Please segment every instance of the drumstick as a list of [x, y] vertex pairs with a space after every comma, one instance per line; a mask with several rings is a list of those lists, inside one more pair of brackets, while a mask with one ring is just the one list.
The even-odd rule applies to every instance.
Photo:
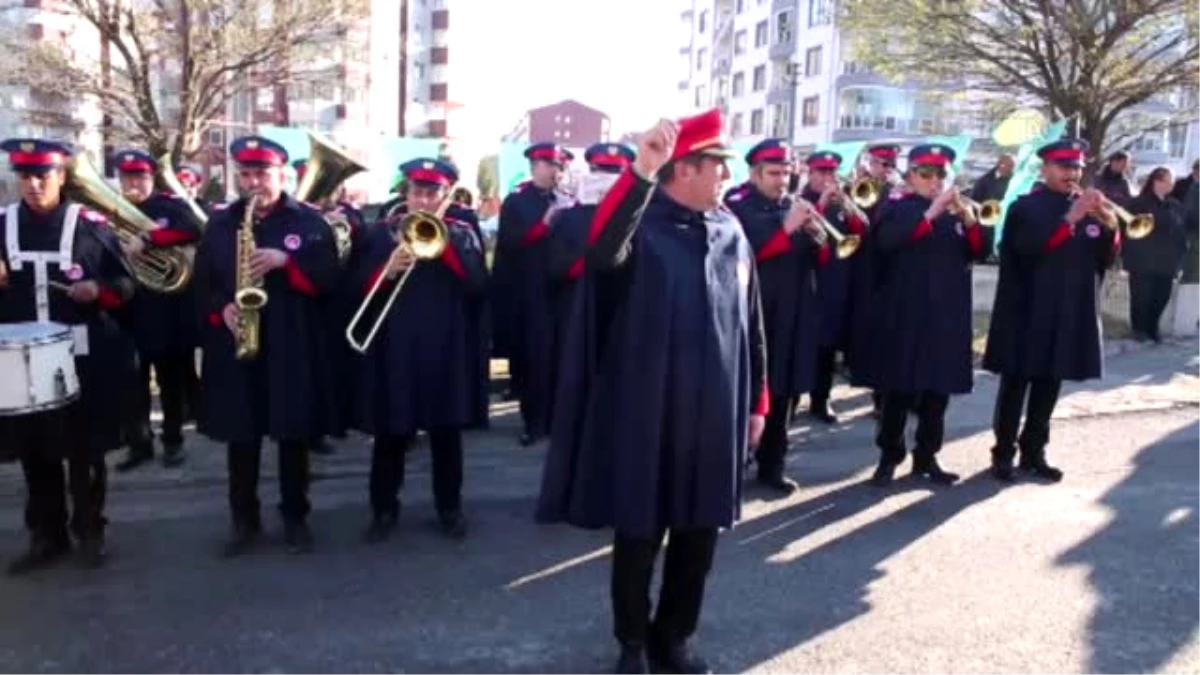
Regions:
[[55, 281], [51, 280], [47, 282], [49, 286], [58, 290], [65, 292], [69, 292], [71, 288], [70, 285]]

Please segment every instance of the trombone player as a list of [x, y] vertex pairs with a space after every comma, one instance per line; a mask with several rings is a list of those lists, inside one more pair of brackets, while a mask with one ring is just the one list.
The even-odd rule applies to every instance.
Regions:
[[419, 430], [428, 431], [431, 450], [434, 498], [440, 527], [448, 537], [465, 537], [467, 524], [462, 509], [463, 455], [461, 429], [476, 425], [486, 413], [485, 383], [479, 375], [480, 350], [475, 302], [483, 293], [488, 282], [482, 247], [471, 223], [446, 214], [450, 205], [449, 188], [457, 179], [457, 171], [444, 160], [424, 158], [405, 163], [401, 168], [407, 181], [406, 208], [388, 221], [372, 227], [365, 236], [353, 273], [355, 284], [365, 292], [359, 311], [347, 328], [347, 336], [362, 353], [356, 396], [356, 428], [374, 437], [369, 487], [373, 517], [364, 537], [371, 543], [385, 540], [396, 527], [400, 506], [398, 493], [404, 481], [405, 453]]
[[790, 421], [793, 398], [812, 390], [815, 381], [819, 314], [815, 285], [815, 271], [832, 257], [830, 248], [820, 243], [828, 238], [817, 222], [814, 206], [803, 198], [794, 200], [786, 192], [791, 172], [792, 152], [785, 139], [766, 139], [750, 149], [744, 158], [751, 169], [749, 181], [726, 193], [725, 204], [737, 218], [755, 254], [760, 282], [767, 353], [767, 374], [772, 398], [761, 442], [756, 453], [757, 483], [784, 496], [794, 492], [797, 484], [785, 475], [785, 460], [788, 449], [787, 431]]
[[[163, 453], [162, 462], [165, 467], [177, 467], [184, 461], [182, 429], [188, 397], [187, 368], [194, 368], [194, 307], [190, 301], [191, 284], [172, 293], [161, 292], [142, 282], [129, 307], [133, 337], [137, 348], [139, 371], [127, 419], [129, 456], [115, 468], [120, 472], [128, 471], [152, 459], [154, 438], [150, 423], [151, 405], [150, 381], [152, 368], [158, 387], [163, 416], [161, 439]], [[195, 219], [189, 218], [184, 197], [165, 192], [154, 193], [155, 175], [164, 168], [148, 153], [132, 149], [119, 152], [114, 157], [123, 196], [157, 224], [157, 228], [127, 240], [123, 247], [127, 258], [136, 259], [156, 249], [194, 245], [201, 236]]]
[[[321, 299], [335, 285], [340, 271], [332, 233], [319, 212], [284, 192], [285, 148], [265, 138], [252, 136], [236, 139], [229, 149], [238, 167], [238, 189], [244, 196], [212, 216], [197, 253], [196, 268], [199, 301], [205, 316], [202, 403], [198, 431], [215, 441], [226, 444], [233, 534], [223, 552], [228, 556], [244, 553], [256, 543], [262, 528], [257, 490], [263, 437], [270, 437], [278, 443], [279, 476], [285, 543], [293, 554], [310, 551], [314, 540], [306, 520], [310, 507], [308, 496], [308, 443], [330, 431], [332, 408]], [[256, 330], [250, 332], [235, 297], [265, 293], [267, 303], [258, 310]]]
[[909, 192], [892, 195], [873, 228], [878, 291], [872, 325], [873, 382], [883, 396], [883, 408], [876, 439], [881, 455], [871, 483], [882, 488], [891, 483], [897, 466], [905, 459], [905, 423], [913, 408], [919, 418], [913, 455], [913, 474], [944, 486], [958, 481], [958, 475], [944, 470], [935, 458], [943, 445], [945, 412], [951, 395], [971, 392], [973, 380], [972, 330], [972, 262], [980, 261], [990, 252], [993, 229], [981, 226], [955, 187], [944, 187], [948, 168], [956, 158], [953, 149], [941, 144], [921, 144], [910, 150], [906, 176]]
[[[1042, 160], [1042, 186], [1014, 201], [1007, 212], [1000, 249], [1000, 270], [983, 367], [1001, 376], [994, 417], [995, 445], [992, 450], [992, 474], [1003, 483], [1015, 481], [1014, 460], [1019, 451], [1018, 469], [1031, 477], [1050, 482], [1060, 482], [1064, 473], [1047, 461], [1050, 421], [1064, 380], [1080, 381], [1101, 377], [1103, 352], [1098, 318], [1100, 281], [1121, 250], [1120, 229], [1103, 225], [1102, 221], [1116, 222], [1111, 207], [1101, 190], [1079, 188], [1089, 146], [1083, 139], [1063, 139], [1045, 145], [1037, 151]], [[1022, 411], [1026, 420], [1021, 430]]]

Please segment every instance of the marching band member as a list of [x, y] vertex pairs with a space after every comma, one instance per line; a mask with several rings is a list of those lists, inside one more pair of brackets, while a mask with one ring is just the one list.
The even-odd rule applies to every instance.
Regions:
[[[0, 443], [20, 459], [26, 482], [25, 524], [30, 533], [29, 550], [8, 567], [9, 574], [19, 574], [49, 565], [72, 550], [67, 524], [80, 543], [81, 562], [90, 567], [102, 564], [105, 554], [106, 451], [121, 447], [121, 398], [133, 376], [133, 343], [119, 328], [114, 313], [131, 299], [136, 286], [123, 259], [118, 241], [102, 216], [68, 201], [61, 194], [66, 176], [64, 166], [73, 152], [67, 145], [44, 140], [12, 139], [0, 144], [18, 178], [21, 202], [7, 206], [0, 226], [0, 323], [53, 322], [71, 326], [75, 333], [75, 361], [82, 398], [57, 410], [0, 418]], [[69, 286], [65, 293], [49, 287], [47, 282]], [[72, 506], [69, 521], [66, 493], [71, 495]], [[68, 467], [64, 477], [63, 459]]]
[[[189, 298], [191, 285], [177, 293], [167, 295], [141, 285], [129, 308], [133, 334], [138, 353], [139, 373], [129, 417], [129, 456], [116, 467], [118, 471], [128, 471], [152, 459], [154, 437], [150, 426], [151, 406], [150, 378], [152, 368], [158, 386], [163, 418], [161, 437], [164, 466], [173, 467], [184, 462], [182, 429], [189, 395], [187, 369], [195, 370], [195, 309]], [[139, 238], [131, 238], [123, 247], [127, 258], [136, 258], [149, 249], [164, 248], [195, 243], [201, 235], [196, 223], [188, 217], [187, 207], [181, 199], [169, 193], [154, 193], [154, 180], [159, 164], [146, 152], [126, 149], [115, 156], [121, 189], [124, 196], [158, 224], [159, 228], [145, 233]]]
[[[838, 421], [829, 408], [837, 353], [841, 352], [849, 360], [853, 303], [850, 284], [856, 263], [855, 256], [840, 258], [832, 257], [816, 271], [816, 284], [820, 319], [815, 381], [810, 394], [809, 415], [826, 424], [834, 424]], [[850, 199], [842, 190], [837, 173], [843, 159], [837, 152], [821, 151], [808, 157], [809, 180], [800, 197], [816, 206], [827, 222], [844, 233], [861, 237], [865, 235], [865, 223], [847, 214], [842, 204], [842, 199]]]
[[[1043, 162], [1041, 187], [1017, 199], [1007, 211], [1000, 253], [1000, 272], [983, 365], [987, 370], [1001, 375], [994, 417], [995, 446], [992, 450], [992, 471], [997, 480], [1014, 481], [1013, 461], [1019, 447], [1019, 468], [1035, 477], [1055, 482], [1062, 480], [1062, 471], [1047, 462], [1045, 450], [1049, 440], [1050, 420], [1064, 380], [1082, 381], [1102, 376], [1102, 346], [1098, 317], [1100, 280], [1120, 251], [1121, 242], [1118, 231], [1103, 227], [1094, 215], [1105, 212], [1104, 194], [1097, 189], [1080, 190], [1079, 184], [1089, 144], [1076, 139], [1051, 142], [1037, 151]], [[1026, 422], [1018, 437], [1023, 408]]]
[[[852, 258], [850, 344], [851, 383], [855, 386], [874, 388], [871, 371], [876, 356], [871, 353], [873, 337], [871, 328], [876, 289], [874, 278], [874, 248], [870, 240], [873, 235], [873, 224], [877, 222], [889, 194], [893, 190], [892, 175], [896, 168], [900, 150], [898, 145], [885, 143], [866, 146], [867, 168], [866, 173], [877, 187], [879, 198], [873, 207], [864, 210], [869, 222], [864, 234], [864, 242]], [[876, 418], [882, 413], [882, 400], [880, 392], [873, 390], [872, 399]]]
[[763, 321], [766, 333], [768, 378], [773, 396], [762, 441], [756, 452], [757, 483], [785, 494], [793, 493], [797, 484], [785, 475], [792, 398], [813, 390], [817, 361], [819, 308], [816, 295], [815, 270], [828, 258], [829, 250], [816, 242], [820, 234], [812, 220], [808, 201], [794, 200], [785, 193], [790, 173], [791, 153], [785, 140], [768, 138], [751, 148], [744, 159], [751, 168], [750, 181], [728, 193], [724, 202], [736, 216], [755, 252], [763, 304]]
[[946, 174], [956, 155], [950, 147], [938, 144], [922, 144], [910, 150], [906, 180], [912, 191], [890, 197], [873, 228], [879, 294], [873, 309], [874, 382], [884, 401], [876, 441], [882, 455], [871, 482], [880, 487], [892, 483], [896, 467], [905, 459], [904, 430], [908, 414], [915, 406], [918, 422], [913, 458], [913, 473], [940, 484], [952, 484], [959, 476], [941, 469], [936, 457], [943, 443], [945, 415], [950, 395], [971, 392], [973, 380], [972, 328], [972, 261], [982, 261], [992, 249], [992, 229], [979, 225], [975, 213], [961, 207], [957, 188], [944, 189]]
[[[188, 195], [205, 214], [212, 214], [218, 205], [200, 196], [200, 189], [204, 182], [204, 175], [197, 166], [190, 164], [183, 164], [176, 169], [176, 178], [185, 189]], [[195, 420], [200, 398], [200, 385], [197, 365], [193, 357], [184, 373], [185, 381], [185, 419]], [[195, 354], [198, 340], [199, 326], [195, 323], [199, 313], [196, 309], [196, 285], [192, 283], [187, 300], [192, 305], [190, 326], [193, 333], [193, 348], [190, 353]]]
[[[718, 110], [675, 123], [663, 120], [641, 137], [636, 159], [599, 204], [588, 236], [589, 248], [579, 289], [580, 308], [571, 321], [555, 413], [554, 434], [544, 471], [538, 514], [541, 521], [564, 521], [586, 528], [613, 526], [615, 533], [611, 587], [615, 635], [622, 648], [617, 672], [649, 672], [647, 658], [664, 672], [707, 673], [707, 663], [688, 652], [687, 642], [696, 628], [720, 527], [729, 527], [740, 516], [741, 478], [746, 452], [761, 436], [770, 396], [766, 388], [763, 339], [753, 250], [732, 215], [721, 209], [721, 185], [729, 176]], [[664, 536], [668, 537], [660, 598], [652, 621], [649, 595], [654, 568]]]
[[547, 217], [550, 222], [550, 289], [554, 312], [554, 346], [552, 365], [557, 367], [559, 354], [562, 350], [575, 294], [576, 283], [583, 272], [582, 258], [587, 248], [589, 231], [600, 199], [635, 158], [635, 153], [623, 144], [602, 142], [594, 144], [585, 151], [585, 160], [588, 164], [590, 173], [585, 179], [588, 194], [578, 194], [576, 203], [553, 213]]
[[179, 166], [176, 170], [176, 178], [187, 191], [189, 197], [193, 200], [206, 212], [211, 211], [211, 205], [207, 204], [200, 196], [200, 189], [203, 184], [203, 175], [199, 169], [193, 165], [186, 164]]
[[[470, 223], [450, 216], [444, 217], [448, 239], [439, 260], [418, 261], [408, 247], [397, 245], [403, 234], [397, 230], [399, 219], [373, 227], [366, 236], [354, 274], [359, 287], [368, 293], [383, 276], [383, 283], [369, 307], [381, 307], [401, 274], [412, 271], [360, 364], [357, 427], [374, 438], [370, 478], [370, 496], [373, 518], [366, 535], [368, 541], [381, 541], [395, 528], [399, 511], [398, 492], [404, 481], [406, 451], [419, 429], [428, 431], [432, 456], [433, 488], [439, 523], [445, 533], [456, 538], [466, 535], [466, 521], [462, 510], [463, 454], [461, 428], [475, 425], [487, 411], [477, 367], [480, 356], [473, 298], [485, 292], [487, 276], [482, 247]], [[446, 199], [449, 187], [457, 178], [457, 172], [445, 160], [415, 159], [400, 167], [408, 180], [407, 209], [434, 214]], [[371, 326], [380, 310], [365, 313]]]
[[[202, 308], [208, 321], [204, 343], [202, 406], [198, 430], [215, 441], [226, 443], [234, 534], [225, 549], [227, 556], [243, 553], [257, 541], [261, 526], [257, 489], [263, 436], [278, 442], [281, 505], [287, 546], [293, 553], [312, 550], [312, 534], [305, 520], [310, 508], [308, 497], [308, 443], [328, 433], [332, 409], [320, 299], [337, 281], [339, 270], [333, 234], [319, 212], [284, 193], [286, 149], [263, 137], [245, 137], [236, 139], [229, 150], [238, 166], [238, 188], [245, 196], [211, 217], [196, 262]], [[239, 279], [248, 273], [251, 284], [261, 284], [269, 299], [260, 312], [259, 352], [241, 360], [236, 353], [245, 336], [239, 334], [240, 311], [234, 300]], [[254, 251], [241, 250], [242, 224], [252, 226]], [[256, 208], [246, 213], [252, 197]]]
[[493, 264], [492, 328], [495, 345], [508, 359], [513, 390], [519, 399], [523, 426], [520, 442], [524, 445], [534, 444], [548, 433], [553, 373], [550, 344], [552, 315], [546, 290], [549, 227], [545, 219], [550, 207], [562, 196], [556, 191], [562, 171], [569, 161], [569, 154], [556, 144], [540, 143], [530, 146], [524, 153], [531, 163], [531, 179], [506, 196], [501, 208]]

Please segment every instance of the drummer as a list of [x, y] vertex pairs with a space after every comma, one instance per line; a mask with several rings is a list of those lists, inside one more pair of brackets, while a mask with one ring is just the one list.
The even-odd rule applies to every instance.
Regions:
[[[20, 402], [1, 401], [0, 407], [16, 408], [15, 415], [0, 416], [0, 454], [20, 458], [28, 490], [24, 519], [30, 534], [29, 549], [8, 567], [9, 574], [20, 574], [51, 565], [72, 551], [71, 532], [79, 543], [80, 562], [86, 567], [98, 567], [105, 559], [105, 518], [106, 472], [104, 453], [121, 446], [121, 394], [133, 379], [133, 341], [121, 331], [113, 315], [130, 300], [135, 287], [116, 237], [102, 215], [64, 199], [61, 191], [67, 176], [64, 166], [73, 153], [68, 145], [44, 140], [12, 139], [0, 143], [18, 179], [21, 200], [0, 212], [0, 333], [6, 341], [33, 344], [36, 336], [48, 340], [38, 348], [65, 342], [73, 347], [80, 397], [69, 400], [74, 384], [67, 380], [65, 395], [45, 409], [20, 410]], [[29, 375], [35, 386], [41, 378], [56, 378], [54, 364]], [[66, 493], [70, 493], [72, 506], [69, 520]], [[71, 352], [63, 349], [62, 359], [71, 359]]]

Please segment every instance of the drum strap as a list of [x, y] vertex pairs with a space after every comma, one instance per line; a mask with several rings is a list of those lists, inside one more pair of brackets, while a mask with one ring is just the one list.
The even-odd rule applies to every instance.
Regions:
[[55, 264], [59, 270], [64, 272], [73, 264], [73, 250], [76, 228], [81, 209], [80, 204], [70, 204], [64, 217], [58, 251], [22, 251], [19, 244], [19, 204], [14, 203], [8, 206], [6, 212], [6, 239], [5, 243], [11, 271], [20, 271], [26, 263], [32, 264], [34, 269], [35, 301], [38, 322], [50, 322], [49, 309], [49, 276], [48, 265]]

